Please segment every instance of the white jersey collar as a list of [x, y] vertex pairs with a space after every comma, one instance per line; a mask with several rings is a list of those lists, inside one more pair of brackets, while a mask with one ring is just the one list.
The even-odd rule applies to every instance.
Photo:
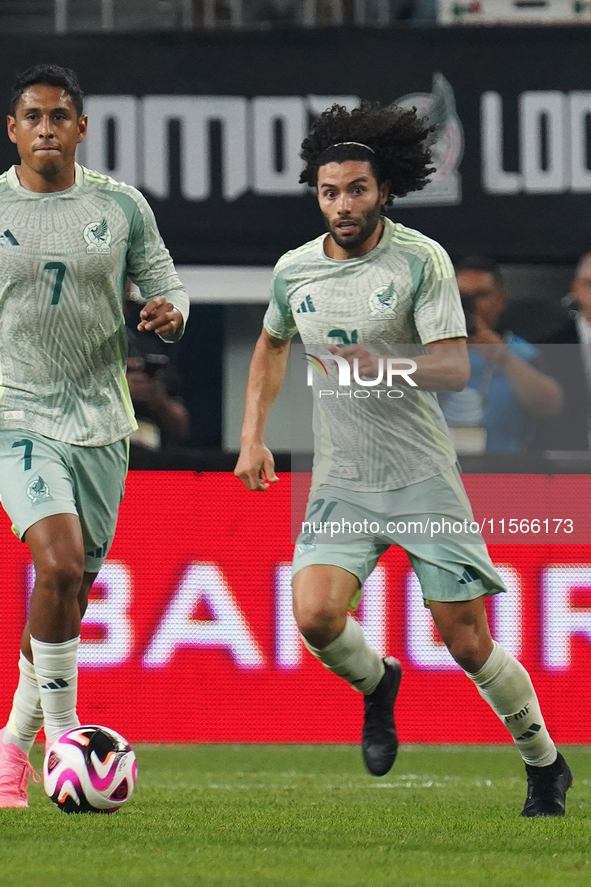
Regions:
[[7, 183], [13, 190], [34, 199], [60, 196], [60, 197], [72, 194], [77, 187], [83, 184], [84, 176], [83, 168], [77, 163], [75, 163], [75, 179], [74, 184], [70, 188], [55, 192], [40, 192], [32, 191], [23, 187], [18, 179], [17, 168], [14, 164], [7, 172]]

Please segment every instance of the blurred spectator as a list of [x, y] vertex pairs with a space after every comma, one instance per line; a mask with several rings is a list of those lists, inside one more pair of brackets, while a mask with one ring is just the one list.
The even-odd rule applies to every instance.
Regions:
[[436, 0], [386, 0], [367, 0], [359, 6], [349, 1], [317, 0], [305, 10], [302, 3], [295, 0], [243, 0], [241, 11], [242, 22], [249, 25], [254, 24], [270, 25], [281, 24], [312, 24], [319, 26], [341, 23], [347, 25], [360, 24], [360, 13], [365, 24], [387, 24], [401, 19], [426, 22], [435, 22], [437, 18]]
[[411, 0], [409, 11], [406, 16], [399, 17], [406, 17], [412, 21], [433, 22], [437, 22], [437, 0]]
[[298, 20], [298, 4], [293, 0], [251, 0], [243, 3], [242, 12], [243, 21], [248, 24], [252, 23], [267, 24], [296, 23]]
[[139, 429], [131, 435], [131, 444], [152, 450], [185, 444], [188, 438], [190, 423], [188, 412], [179, 396], [180, 382], [170, 362], [170, 354], [175, 345], [165, 344], [155, 333], [143, 331], [138, 333], [139, 313], [144, 301], [128, 286], [125, 294], [123, 307], [128, 333], [128, 348], [127, 379]]
[[591, 444], [591, 252], [582, 255], [577, 266], [570, 286], [568, 315], [562, 325], [545, 340], [552, 345], [547, 348], [551, 361], [552, 373], [562, 386], [565, 394], [565, 407], [559, 418], [544, 429], [543, 440], [545, 449], [562, 450], [588, 450]]
[[441, 398], [443, 410], [459, 453], [520, 453], [533, 446], [538, 424], [559, 413], [563, 402], [562, 391], [558, 383], [545, 372], [540, 350], [505, 327], [504, 316], [508, 298], [497, 262], [483, 257], [472, 257], [464, 260], [456, 267], [456, 274], [467, 323], [471, 376], [468, 386], [461, 392], [452, 392]]

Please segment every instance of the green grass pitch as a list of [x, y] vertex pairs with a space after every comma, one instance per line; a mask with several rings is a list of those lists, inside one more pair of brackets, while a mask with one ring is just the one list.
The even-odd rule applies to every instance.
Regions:
[[[525, 796], [525, 777], [517, 751], [508, 747], [403, 747], [392, 772], [379, 780], [364, 773], [358, 748], [349, 746], [207, 746], [138, 746], [139, 784], [130, 805], [112, 816], [66, 816], [53, 807], [39, 785], [31, 786], [29, 810], [0, 810], [0, 882], [3, 887], [305, 887], [550, 887], [590, 887], [591, 879], [591, 749], [564, 749], [575, 776], [566, 818], [528, 820], [518, 816]], [[41, 752], [35, 749], [33, 763], [40, 769]]]

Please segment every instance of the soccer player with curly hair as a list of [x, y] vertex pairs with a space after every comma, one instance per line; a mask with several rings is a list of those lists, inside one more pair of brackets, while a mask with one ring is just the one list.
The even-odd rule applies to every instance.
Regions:
[[[272, 454], [264, 444], [264, 423], [283, 382], [291, 337], [299, 331], [307, 352], [327, 349], [337, 365], [314, 389], [315, 459], [306, 522], [296, 544], [293, 567], [293, 600], [295, 617], [305, 646], [328, 668], [364, 695], [363, 757], [369, 772], [378, 776], [389, 772], [399, 748], [392, 712], [401, 679], [401, 664], [391, 656], [383, 659], [367, 644], [359, 624], [347, 613], [382, 553], [392, 544], [405, 548], [439, 633], [453, 657], [509, 730], [525, 763], [529, 787], [522, 816], [562, 816], [573, 775], [548, 734], [531, 680], [523, 666], [490, 637], [484, 597], [506, 591], [479, 533], [443, 534], [432, 540], [404, 528], [445, 521], [469, 527], [473, 520], [436, 392], [463, 389], [469, 377], [465, 321], [451, 261], [442, 246], [420, 233], [388, 219], [384, 211], [396, 198], [424, 188], [431, 172], [430, 127], [413, 110], [364, 102], [353, 111], [336, 104], [319, 116], [301, 148], [305, 166], [300, 179], [314, 188], [329, 232], [282, 256], [274, 270], [270, 303], [251, 363], [240, 456], [235, 472], [249, 490], [263, 491], [277, 481]], [[410, 345], [415, 367], [399, 387], [379, 392], [374, 385]], [[377, 526], [379, 531], [323, 539], [329, 515], [331, 524]], [[351, 384], [339, 390], [338, 377]], [[472, 715], [463, 710], [456, 715], [463, 720]]]

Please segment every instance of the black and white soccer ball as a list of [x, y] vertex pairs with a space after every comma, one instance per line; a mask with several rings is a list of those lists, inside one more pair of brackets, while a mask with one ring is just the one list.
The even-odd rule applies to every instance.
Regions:
[[137, 762], [132, 748], [120, 734], [108, 728], [95, 725], [85, 725], [70, 730], [53, 742], [46, 752], [43, 767], [43, 782], [46, 793], [58, 808], [66, 813], [113, 813], [120, 809], [132, 796], [137, 777]]

